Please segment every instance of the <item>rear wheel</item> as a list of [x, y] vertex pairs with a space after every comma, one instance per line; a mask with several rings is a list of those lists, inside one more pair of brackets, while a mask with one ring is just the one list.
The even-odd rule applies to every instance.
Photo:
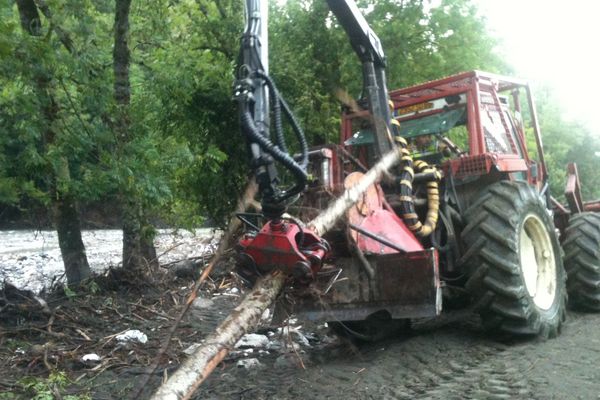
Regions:
[[585, 212], [571, 217], [563, 246], [565, 254], [564, 262], [567, 275], [567, 289], [570, 301], [575, 306], [594, 311], [600, 311], [600, 214]]
[[461, 235], [466, 250], [461, 260], [469, 279], [465, 285], [473, 296], [485, 327], [491, 330], [523, 335], [540, 335], [546, 337], [556, 336], [565, 317], [566, 294], [565, 283], [565, 274], [561, 258], [561, 251], [552, 221], [542, 200], [534, 189], [526, 183], [503, 181], [486, 188], [478, 199], [465, 213], [466, 226]]

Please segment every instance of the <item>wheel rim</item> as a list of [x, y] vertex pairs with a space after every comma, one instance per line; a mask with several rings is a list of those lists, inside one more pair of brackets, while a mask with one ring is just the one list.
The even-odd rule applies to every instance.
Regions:
[[529, 214], [525, 218], [520, 231], [520, 265], [527, 291], [533, 300], [534, 304], [541, 309], [546, 310], [550, 309], [554, 301], [556, 293], [556, 262], [551, 240], [543, 222], [539, 217], [533, 214]]

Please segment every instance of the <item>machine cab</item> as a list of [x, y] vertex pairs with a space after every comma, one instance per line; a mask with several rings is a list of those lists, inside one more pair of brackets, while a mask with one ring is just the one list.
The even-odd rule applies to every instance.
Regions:
[[[394, 134], [406, 139], [415, 159], [421, 158], [430, 164], [441, 166], [445, 172], [450, 172], [457, 178], [486, 175], [493, 169], [508, 174], [510, 179], [526, 180], [542, 189], [546, 174], [537, 120], [529, 87], [524, 81], [477, 71], [471, 71], [442, 79], [389, 92], [395, 121]], [[367, 149], [373, 140], [369, 122], [369, 114], [365, 111], [344, 112], [341, 133], [341, 143], [352, 153], [367, 163], [368, 158]], [[528, 142], [532, 148], [528, 152]], [[523, 110], [522, 103], [527, 104]]]

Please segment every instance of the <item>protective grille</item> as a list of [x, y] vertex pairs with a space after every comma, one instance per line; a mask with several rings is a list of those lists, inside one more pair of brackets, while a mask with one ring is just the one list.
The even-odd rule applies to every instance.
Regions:
[[491, 154], [483, 154], [479, 155], [450, 160], [449, 167], [453, 175], [457, 178], [462, 178], [468, 176], [473, 176], [487, 174], [491, 169], [495, 162], [495, 156]]

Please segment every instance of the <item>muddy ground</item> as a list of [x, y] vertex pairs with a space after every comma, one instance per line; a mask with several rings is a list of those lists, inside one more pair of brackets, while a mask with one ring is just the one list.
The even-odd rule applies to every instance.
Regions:
[[450, 314], [434, 321], [422, 321], [405, 335], [378, 343], [356, 346], [347, 342], [314, 351], [308, 350], [303, 356], [305, 369], [300, 368], [292, 356], [290, 365], [283, 365], [275, 359], [264, 357], [263, 367], [248, 371], [233, 367], [226, 367], [213, 375], [200, 391], [197, 398], [228, 399], [481, 399], [600, 399], [600, 316], [572, 312], [559, 338], [542, 342], [537, 340], [502, 342], [483, 332], [476, 317], [465, 313]]
[[[530, 340], [508, 341], [484, 333], [477, 317], [468, 311], [454, 311], [434, 320], [415, 321], [411, 329], [385, 341], [361, 345], [333, 336], [325, 326], [291, 322], [303, 339], [264, 324], [258, 331], [270, 339], [269, 345], [240, 349], [223, 363], [198, 391], [196, 399], [599, 399], [600, 394], [600, 315], [571, 312], [560, 337], [546, 341]], [[186, 317], [177, 332], [172, 345], [141, 395], [134, 397], [146, 367], [152, 362], [188, 294], [192, 280], [165, 274], [159, 282], [132, 290], [117, 284], [119, 277], [108, 274], [97, 280], [97, 285], [71, 296], [56, 294], [47, 301], [51, 312], [40, 310], [34, 302], [3, 310], [0, 314], [0, 394], [0, 398], [32, 398], [36, 393], [23, 377], [31, 377], [47, 389], [57, 399], [69, 395], [97, 399], [146, 398], [176, 367], [186, 357], [184, 350], [203, 339], [240, 299], [237, 282], [222, 270], [200, 294], [207, 302]], [[148, 335], [147, 343], [121, 344], [114, 335], [129, 329], [138, 329]], [[49, 383], [48, 377], [58, 372], [65, 373], [68, 382], [61, 384]], [[82, 362], [82, 357], [92, 352], [101, 358], [96, 362]], [[259, 362], [249, 367], [238, 366], [240, 360], [255, 359]], [[278, 341], [284, 346], [270, 346]]]

